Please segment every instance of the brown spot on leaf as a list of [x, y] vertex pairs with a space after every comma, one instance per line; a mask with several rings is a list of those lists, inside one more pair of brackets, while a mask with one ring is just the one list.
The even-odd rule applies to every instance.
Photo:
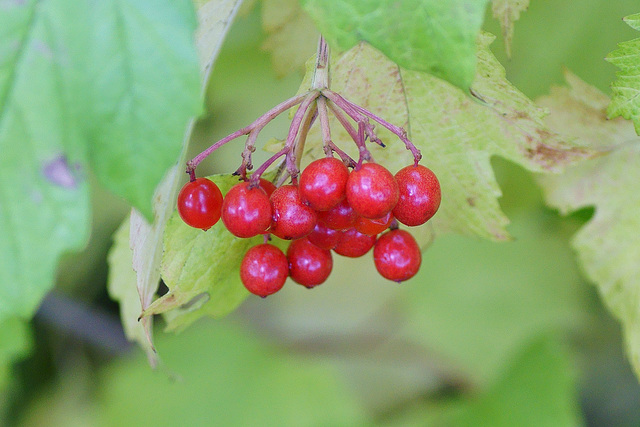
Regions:
[[527, 157], [537, 163], [544, 168], [550, 170], [554, 170], [559, 166], [568, 164], [578, 159], [585, 158], [590, 156], [590, 151], [579, 147], [566, 148], [557, 148], [544, 143], [538, 143], [532, 148], [527, 148], [526, 153]]
[[469, 206], [474, 207], [475, 207], [475, 198], [471, 197], [468, 197], [466, 200], [469, 205]]

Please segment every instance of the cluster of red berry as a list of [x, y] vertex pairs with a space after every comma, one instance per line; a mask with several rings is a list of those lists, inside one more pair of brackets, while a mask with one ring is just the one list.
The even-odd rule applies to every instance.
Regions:
[[[333, 265], [331, 250], [346, 257], [360, 257], [373, 249], [374, 262], [377, 270], [385, 278], [398, 282], [409, 279], [417, 273], [421, 263], [421, 251], [415, 239], [407, 231], [398, 229], [398, 222], [408, 226], [422, 225], [433, 216], [439, 207], [441, 196], [438, 180], [431, 170], [419, 164], [404, 167], [395, 176], [382, 166], [372, 162], [359, 164], [350, 172], [343, 162], [332, 156], [313, 161], [292, 184], [277, 187], [266, 179], [242, 181], [229, 190], [224, 199], [217, 185], [205, 178], [199, 178], [185, 184], [178, 197], [178, 211], [183, 220], [190, 226], [207, 230], [221, 218], [226, 228], [235, 236], [243, 239], [265, 234], [265, 243], [252, 247], [243, 258], [240, 270], [241, 281], [250, 292], [263, 297], [273, 294], [282, 288], [287, 277], [308, 288], [321, 284], [329, 277]], [[285, 255], [279, 248], [267, 242], [269, 233], [286, 240], [292, 240]]]

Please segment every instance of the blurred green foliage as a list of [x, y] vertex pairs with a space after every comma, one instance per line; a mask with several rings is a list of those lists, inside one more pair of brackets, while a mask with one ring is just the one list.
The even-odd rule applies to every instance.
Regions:
[[[603, 310], [594, 289], [582, 279], [567, 241], [590, 214], [587, 210], [563, 219], [543, 206], [541, 196], [530, 174], [498, 158], [493, 164], [504, 194], [500, 204], [513, 223], [508, 229], [516, 240], [501, 244], [454, 236], [440, 237], [424, 255], [424, 265], [418, 277], [401, 285], [370, 280], [375, 275], [370, 257], [357, 261], [337, 259], [334, 274], [343, 279], [312, 291], [290, 284], [280, 293], [267, 299], [249, 298], [234, 315], [218, 321], [201, 321], [179, 335], [158, 333], [157, 346], [164, 364], [158, 371], [151, 371], [141, 350], [112, 359], [64, 334], [57, 334], [35, 319], [36, 341], [33, 356], [16, 365], [0, 408], [9, 406], [7, 424], [34, 426], [65, 425], [167, 425], [407, 425], [513, 426], [636, 425], [640, 419], [639, 388], [623, 357], [618, 328]], [[558, 0], [534, 0], [516, 24], [511, 60], [506, 59], [499, 40], [491, 46], [507, 69], [508, 78], [529, 96], [539, 96], [561, 82], [563, 65], [605, 91], [614, 77], [614, 68], [602, 60], [621, 41], [636, 37], [620, 18], [637, 11], [637, 1], [584, 0], [578, 3]], [[263, 111], [297, 91], [301, 75], [276, 79], [268, 53], [260, 50], [261, 40], [259, 9], [237, 20], [214, 71], [206, 102], [210, 113], [198, 123], [193, 153], [221, 137], [250, 122]], [[97, 240], [86, 252], [68, 260], [59, 271], [60, 291], [116, 314], [103, 293], [107, 240], [125, 210], [109, 196], [97, 196], [93, 201], [96, 214], [92, 231]], [[233, 171], [240, 161], [240, 142], [221, 148], [204, 173]], [[264, 132], [258, 146], [270, 136], [283, 138], [288, 124], [283, 116]], [[499, 35], [499, 25], [487, 13], [486, 29]]]

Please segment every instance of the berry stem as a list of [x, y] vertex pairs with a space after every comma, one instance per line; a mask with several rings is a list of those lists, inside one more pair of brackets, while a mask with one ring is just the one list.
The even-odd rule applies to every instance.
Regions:
[[365, 138], [365, 127], [363, 122], [358, 122], [358, 137], [356, 143], [358, 145], [359, 153], [359, 158], [355, 168], [357, 170], [359, 170], [365, 160], [369, 162], [373, 161], [372, 157], [369, 151], [366, 147]]
[[297, 175], [299, 173], [302, 156], [307, 136], [310, 129], [318, 115], [316, 104], [312, 104], [306, 111], [295, 141], [292, 149], [287, 156], [287, 169], [291, 177], [294, 184], [296, 183]]
[[298, 171], [295, 165], [295, 154], [293, 161], [288, 160], [295, 144], [297, 135], [306, 112], [319, 95], [319, 91], [311, 91], [302, 95], [302, 101], [292, 120], [285, 145], [280, 151], [263, 163], [254, 173], [251, 177], [252, 185], [258, 185], [259, 179], [264, 172], [280, 157], [287, 154], [287, 170], [292, 178], [294, 180], [298, 173]]
[[331, 145], [332, 144], [330, 127], [328, 118], [328, 114], [326, 102], [326, 97], [320, 96], [317, 101], [318, 113], [320, 120], [322, 134], [323, 146], [325, 154], [328, 158], [332, 156]]
[[[265, 113], [249, 125], [232, 133], [218, 141], [197, 155], [187, 163], [186, 173], [190, 175], [191, 181], [195, 180], [195, 169], [201, 162], [213, 152], [225, 144], [241, 136], [254, 132], [256, 136], [265, 126], [281, 113], [298, 104], [302, 103], [310, 93], [303, 93], [288, 99], [277, 105]], [[245, 161], [243, 152], [243, 166], [246, 167], [249, 162]], [[246, 176], [246, 168], [243, 176]], [[253, 140], [255, 143], [255, 136]]]
[[337, 107], [336, 105], [331, 102], [327, 104], [329, 108], [347, 132], [351, 137], [353, 141], [357, 143], [358, 136], [356, 131], [347, 118], [342, 113]]
[[365, 135], [372, 141], [384, 148], [385, 144], [378, 138], [374, 130], [374, 126], [369, 122], [369, 118], [359, 113], [354, 107], [354, 105], [336, 93], [327, 89], [322, 93], [338, 107], [342, 109], [349, 117], [357, 123], [362, 123], [364, 127]]
[[356, 131], [345, 115], [338, 108], [339, 106], [329, 101], [328, 105], [335, 116], [356, 144], [359, 151], [359, 160], [356, 166], [357, 169], [361, 165], [363, 160], [371, 161], [372, 157], [368, 149], [366, 148], [364, 134], [360, 135], [360, 127], [364, 132], [364, 124], [358, 120], [358, 131]]
[[338, 147], [331, 141], [329, 141], [329, 148], [339, 156], [344, 164], [348, 167], [355, 168], [356, 164], [357, 164], [355, 160], [353, 159], [346, 153]]
[[312, 79], [311, 90], [316, 90], [321, 91], [328, 88], [330, 84], [330, 74], [329, 76], [330, 68], [330, 49], [323, 36], [321, 35], [319, 39], [316, 58], [316, 63]]
[[326, 97], [338, 105], [348, 114], [353, 117], [349, 112], [354, 111], [372, 119], [396, 135], [402, 140], [406, 147], [411, 152], [414, 157], [414, 162], [416, 166], [422, 157], [420, 150], [408, 139], [407, 132], [401, 127], [392, 124], [366, 109], [344, 98], [338, 94], [326, 88], [323, 93]]

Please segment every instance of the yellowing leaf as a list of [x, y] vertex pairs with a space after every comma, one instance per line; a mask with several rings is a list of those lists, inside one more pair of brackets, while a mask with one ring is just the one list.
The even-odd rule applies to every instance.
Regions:
[[197, 0], [197, 7], [198, 27], [196, 33], [196, 45], [200, 60], [200, 68], [203, 75], [203, 86], [207, 86], [209, 76], [219, 52], [226, 34], [241, 3], [243, 3], [239, 0]]
[[[640, 135], [640, 38], [618, 44], [618, 49], [612, 52], [607, 56], [606, 60], [617, 66], [620, 70], [616, 74], [618, 79], [612, 83], [613, 97], [607, 111], [610, 118], [620, 116], [634, 121], [636, 133]], [[640, 32], [640, 14], [636, 14], [628, 16], [624, 19], [627, 24]]]
[[[475, 101], [459, 89], [429, 74], [400, 68], [375, 49], [363, 42], [335, 60], [331, 70], [332, 89], [390, 122], [405, 127], [411, 139], [423, 152], [422, 164], [432, 169], [437, 175], [442, 187], [442, 203], [439, 211], [432, 220], [436, 234], [451, 232], [500, 240], [509, 238], [505, 226], [509, 221], [501, 211], [497, 199], [501, 194], [491, 169], [490, 158], [494, 155], [502, 156], [532, 171], [559, 171], [566, 164], [588, 155], [587, 151], [569, 144], [547, 128], [542, 119], [546, 113], [508, 82], [503, 68], [489, 50], [493, 36], [483, 34], [479, 39], [477, 72], [472, 91], [482, 102]], [[370, 148], [375, 159], [389, 168], [393, 172], [412, 162], [412, 157], [398, 138], [377, 125], [378, 133], [388, 147], [382, 148], [372, 144]], [[335, 142], [354, 153], [353, 143], [337, 122], [332, 120], [332, 136]], [[322, 156], [319, 128], [313, 127], [306, 151], [312, 158]], [[300, 89], [309, 88], [309, 74]]]
[[263, 44], [263, 48], [271, 51], [273, 67], [278, 75], [283, 76], [293, 71], [303, 70], [306, 59], [315, 51], [318, 42], [319, 34], [312, 20], [300, 7], [298, 0], [262, 0], [262, 16], [263, 28], [269, 35]]
[[[426, 73], [401, 69], [379, 52], [363, 43], [335, 59], [332, 70], [333, 89], [391, 122], [406, 127], [424, 155], [423, 164], [433, 169], [439, 177], [443, 191], [443, 201], [439, 213], [417, 233], [423, 247], [430, 242], [434, 233], [454, 232], [500, 240], [509, 238], [505, 226], [508, 221], [500, 209], [497, 199], [500, 193], [490, 165], [491, 155], [502, 156], [535, 171], [558, 171], [566, 164], [587, 155], [587, 151], [568, 144], [543, 125], [544, 112], [506, 81], [503, 69], [490, 52], [488, 46], [494, 38], [483, 34], [478, 47], [478, 73], [473, 91], [481, 101], [475, 101], [456, 87]], [[165, 235], [162, 276], [170, 291], [147, 308], [145, 315], [166, 313], [170, 329], [181, 329], [203, 315], [219, 317], [229, 313], [249, 295], [239, 281], [239, 266], [244, 253], [262, 238], [236, 239], [219, 223], [206, 232], [187, 227], [175, 213], [169, 221]], [[376, 160], [395, 171], [414, 161], [403, 144], [387, 131], [381, 130], [378, 135], [387, 143], [387, 149], [372, 145], [371, 150]], [[304, 153], [304, 162], [323, 156], [318, 124], [311, 129]], [[353, 155], [355, 146], [335, 119], [331, 138]], [[230, 176], [213, 176], [225, 193], [238, 179]], [[310, 87], [310, 73], [300, 86], [303, 91]]]
[[157, 363], [157, 356], [152, 341], [152, 318], [137, 320], [142, 310], [141, 299], [136, 286], [137, 280], [136, 273], [132, 267], [133, 252], [130, 246], [130, 222], [128, 217], [120, 226], [113, 236], [114, 243], [109, 252], [108, 259], [109, 267], [108, 288], [109, 296], [114, 300], [119, 302], [120, 308], [120, 315], [124, 331], [128, 340], [137, 342], [145, 351], [151, 365], [155, 367]]
[[511, 55], [511, 44], [514, 32], [514, 23], [519, 19], [521, 11], [526, 11], [529, 5], [529, 0], [492, 0], [492, 9], [493, 17], [500, 21], [505, 48], [508, 57]]
[[632, 124], [622, 119], [607, 120], [606, 112], [607, 98], [572, 75], [567, 75], [570, 88], [556, 88], [551, 95], [543, 98], [540, 102], [550, 107], [549, 124], [556, 130], [601, 150], [601, 156], [579, 163], [567, 169], [563, 175], [541, 177], [540, 181], [548, 204], [564, 214], [588, 207], [595, 208], [593, 216], [572, 238], [572, 245], [576, 251], [581, 265], [587, 275], [596, 284], [605, 303], [622, 324], [629, 356], [637, 375], [640, 376], [640, 265], [638, 261], [640, 257], [640, 193], [637, 186], [640, 181], [640, 140], [635, 134]]

